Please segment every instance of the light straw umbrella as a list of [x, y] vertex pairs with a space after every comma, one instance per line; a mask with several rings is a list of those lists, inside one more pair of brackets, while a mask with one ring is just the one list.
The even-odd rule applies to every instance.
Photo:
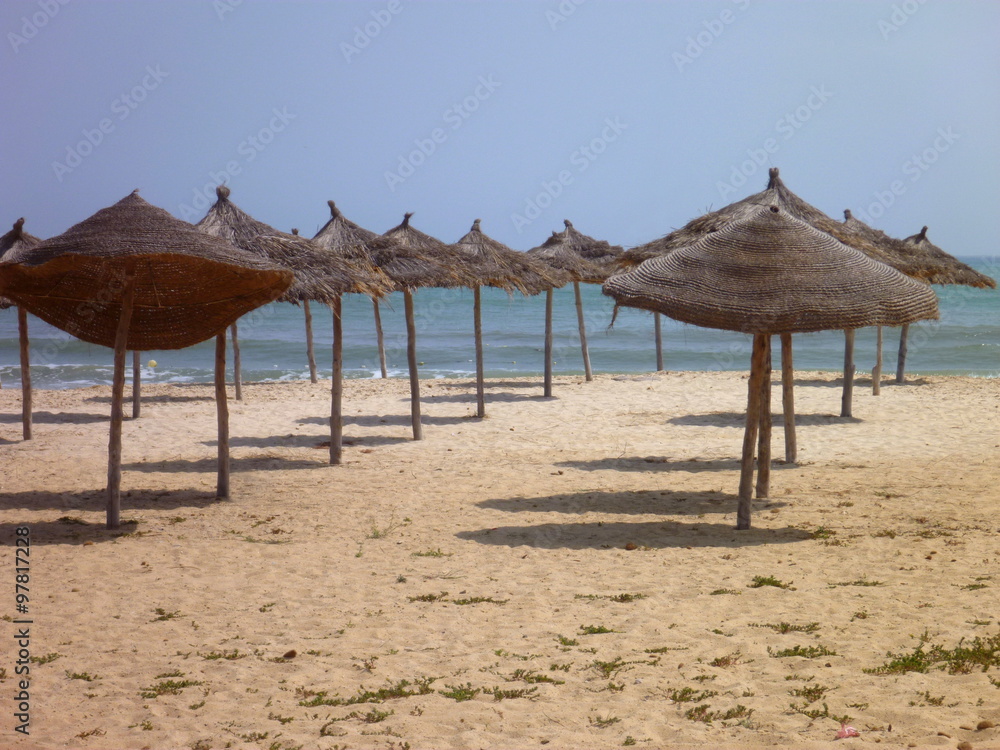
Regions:
[[84, 341], [114, 348], [114, 371], [109, 449], [107, 528], [116, 528], [120, 521], [122, 401], [126, 350], [180, 349], [216, 336], [216, 395], [219, 431], [217, 496], [229, 497], [228, 413], [224, 381], [225, 329], [238, 317], [281, 296], [292, 281], [292, 273], [241, 251], [224, 241], [203, 234], [189, 224], [144, 201], [136, 191], [114, 205], [102, 210], [58, 236], [8, 255], [0, 263], [0, 291], [33, 314]]
[[475, 280], [474, 290], [474, 329], [476, 357], [477, 417], [485, 417], [484, 367], [481, 322], [481, 286], [488, 286], [503, 289], [510, 294], [516, 290], [528, 297], [564, 284], [569, 280], [565, 274], [521, 252], [516, 251], [483, 233], [480, 226], [480, 219], [476, 219], [468, 233], [451, 247], [466, 258]]
[[[596, 283], [605, 278], [602, 268], [596, 263], [584, 258], [571, 247], [562, 233], [555, 232], [539, 246], [526, 252], [531, 257], [565, 274], [568, 279], [576, 284], [576, 294], [579, 301], [579, 281]], [[553, 287], [546, 289], [544, 366], [544, 397], [552, 397], [553, 365], [552, 361], [553, 333], [552, 309], [553, 305]], [[582, 314], [579, 319], [582, 325]]]
[[[334, 322], [334, 346], [335, 355], [341, 345], [341, 294], [348, 292], [382, 294], [383, 286], [373, 284], [345, 260], [324, 250], [306, 238], [282, 232], [253, 218], [229, 200], [230, 189], [221, 184], [217, 189], [217, 200], [197, 226], [202, 231], [225, 239], [237, 247], [295, 271], [295, 281], [279, 301], [297, 302], [312, 299], [330, 305]], [[331, 426], [330, 464], [340, 464], [340, 438], [342, 423], [340, 411], [341, 384], [337, 369], [341, 364], [338, 358], [334, 363], [334, 375], [331, 386]]]
[[[22, 306], [18, 305], [17, 310], [19, 337], [19, 346], [22, 398], [22, 435], [24, 440], [30, 440], [32, 436], [32, 386], [30, 368], [30, 357], [27, 312]], [[20, 218], [14, 224], [12, 229], [0, 238], [0, 262], [4, 262], [5, 256], [14, 257], [40, 243], [40, 239], [23, 230], [24, 218]], [[16, 304], [11, 300], [0, 296], [0, 310]]]
[[407, 333], [407, 354], [411, 401], [411, 422], [414, 441], [422, 439], [422, 432], [419, 387], [416, 350], [416, 329], [413, 305], [413, 291], [420, 287], [451, 287], [468, 286], [474, 283], [474, 279], [468, 271], [465, 259], [443, 242], [412, 227], [409, 223], [412, 212], [405, 214], [402, 223], [385, 232], [384, 236], [393, 241], [396, 246], [377, 250], [373, 255], [373, 260], [395, 283], [397, 289], [403, 293]]
[[619, 304], [657, 311], [686, 323], [754, 334], [736, 528], [750, 528], [754, 449], [759, 439], [757, 497], [768, 497], [770, 462], [770, 386], [767, 363], [771, 335], [837, 329], [846, 330], [875, 325], [897, 325], [938, 316], [936, 297], [931, 289], [799, 220], [777, 205], [765, 206], [685, 247], [607, 280], [603, 290]]

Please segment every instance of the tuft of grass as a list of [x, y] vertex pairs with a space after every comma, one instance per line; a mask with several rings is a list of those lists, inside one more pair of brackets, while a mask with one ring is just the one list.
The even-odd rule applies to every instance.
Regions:
[[87, 525], [87, 522], [82, 519], [78, 517], [67, 516], [63, 516], [57, 519], [58, 523], [69, 525]]
[[66, 673], [68, 678], [76, 680], [82, 680], [87, 682], [91, 682], [95, 680], [101, 678], [97, 675], [93, 675], [87, 672], [81, 672], [79, 673], [67, 671]]
[[499, 605], [504, 605], [509, 601], [508, 599], [498, 600], [494, 599], [491, 597], [473, 597], [469, 598], [451, 600], [451, 603], [458, 605], [466, 605], [482, 603], [491, 603]]
[[793, 712], [801, 714], [813, 720], [824, 718], [829, 718], [841, 723], [848, 723], [853, 720], [851, 716], [847, 715], [838, 716], [830, 713], [827, 703], [823, 703], [822, 709], [807, 708], [808, 704], [799, 705], [795, 703], [791, 703], [790, 708]]
[[29, 657], [29, 662], [41, 665], [50, 663], [63, 656], [62, 654], [52, 652], [40, 657], [32, 656]]
[[645, 660], [624, 661], [621, 657], [617, 657], [610, 661], [594, 660], [591, 665], [605, 678], [610, 678], [622, 671], [627, 671], [639, 664], [657, 664], [658, 660], [649, 661]]
[[900, 654], [887, 653], [888, 661], [879, 667], [862, 670], [867, 674], [902, 674], [910, 671], [927, 672], [933, 665], [945, 670], [952, 674], [967, 674], [978, 668], [985, 673], [991, 667], [1000, 667], [1000, 633], [985, 638], [978, 636], [967, 642], [963, 637], [953, 650], [934, 644], [925, 649], [925, 645], [929, 639], [926, 633], [920, 637], [920, 643], [912, 652]]
[[710, 595], [724, 595], [726, 594], [739, 595], [743, 592], [733, 589], [728, 589], [724, 588], [722, 589], [717, 589], [711, 592], [710, 591]]
[[617, 632], [612, 629], [610, 629], [602, 625], [581, 625], [580, 627], [581, 635], [605, 634]]
[[822, 526], [820, 526], [811, 533], [811, 538], [816, 539], [829, 539], [837, 534], [832, 530]]
[[412, 553], [412, 556], [421, 557], [450, 557], [455, 553], [445, 553], [439, 548], [435, 549], [421, 552], [416, 552]]
[[467, 683], [463, 686], [458, 686], [446, 685], [447, 690], [439, 690], [438, 692], [445, 697], [450, 698], [458, 702], [462, 702], [474, 699], [479, 694], [482, 692], [482, 688], [473, 688], [471, 683]]
[[679, 690], [672, 690], [668, 697], [675, 703], [690, 702], [701, 702], [711, 697], [718, 695], [717, 691], [705, 690], [699, 691], [689, 687], [685, 687]]
[[793, 689], [790, 694], [796, 697], [804, 698], [810, 704], [822, 699], [828, 691], [834, 689], [816, 684], [804, 686], [800, 688]]
[[772, 576], [755, 576], [750, 584], [748, 584], [748, 587], [753, 588], [760, 588], [768, 586], [783, 589], [788, 589], [792, 588], [792, 582], [786, 583]]
[[154, 699], [161, 695], [167, 694], [174, 695], [179, 694], [184, 688], [201, 685], [202, 681], [188, 680], [171, 680], [164, 680], [140, 691], [140, 696], [145, 699]]
[[884, 537], [892, 539], [896, 538], [897, 534], [895, 530], [888, 529], [884, 529], [879, 531], [872, 534], [873, 537], [878, 538]]
[[560, 680], [538, 673], [534, 670], [516, 669], [508, 679], [508, 681], [514, 681], [521, 680], [530, 684], [538, 683], [565, 684], [565, 681]]
[[434, 692], [430, 685], [436, 678], [422, 678], [413, 683], [404, 679], [398, 682], [374, 691], [369, 691], [362, 688], [355, 696], [345, 699], [337, 697], [327, 698], [325, 691], [315, 692], [301, 688], [297, 691], [297, 695], [304, 699], [299, 701], [299, 706], [312, 707], [324, 705], [336, 706], [366, 703], [381, 703], [387, 700], [418, 695], [424, 695]]
[[825, 656], [837, 656], [836, 652], [826, 648], [825, 646], [809, 646], [805, 647], [797, 645], [791, 648], [774, 651], [768, 646], [768, 652], [772, 657], [779, 658], [793, 657], [814, 658]]
[[785, 634], [794, 632], [809, 633], [813, 633], [819, 630], [819, 622], [813, 622], [801, 625], [797, 625], [784, 622], [772, 623], [752, 624], [751, 627], [764, 627], [772, 629], [778, 633]]
[[198, 655], [207, 660], [218, 660], [220, 659], [232, 661], [248, 657], [248, 654], [240, 652], [238, 648], [231, 651], [213, 651], [205, 653], [198, 652]]
[[575, 646], [579, 645], [579, 641], [561, 635], [557, 637], [558, 642], [563, 646], [568, 647]]
[[166, 621], [180, 617], [180, 611], [175, 611], [169, 612], [162, 608], [157, 607], [154, 611], [157, 616], [149, 622]]
[[753, 714], [753, 709], [749, 709], [739, 704], [735, 707], [724, 712], [716, 711], [712, 711], [710, 704], [702, 704], [685, 712], [685, 717], [692, 721], [696, 721], [706, 723], [711, 723], [714, 721], [725, 721], [735, 719], [747, 719]]
[[263, 605], [259, 607], [259, 611], [263, 613], [268, 611], [276, 605], [276, 602], [271, 602]]
[[578, 594], [573, 597], [577, 599], [598, 600], [606, 600], [618, 603], [629, 603], [647, 598], [647, 594], [637, 593], [623, 593], [614, 595], [584, 595]]
[[828, 583], [828, 587], [832, 588], [839, 587], [855, 586], [866, 587], [876, 587], [885, 585], [883, 581], [869, 580], [866, 576], [862, 576], [861, 578], [851, 581], [832, 583]]
[[741, 652], [735, 652], [735, 653], [718, 657], [709, 662], [709, 666], [726, 668], [727, 667], [733, 666], [739, 662], [742, 656]]
[[411, 602], [434, 602], [444, 600], [447, 596], [449, 592], [443, 591], [438, 594], [427, 594], [415, 596], [408, 596], [407, 599]]
[[493, 696], [495, 701], [499, 701], [507, 699], [526, 698], [533, 701], [537, 696], [538, 687], [511, 689], [503, 689], [499, 687], [495, 687], [489, 690], [485, 691]]
[[389, 520], [384, 526], [380, 526], [372, 520], [370, 529], [365, 539], [384, 539], [393, 532], [410, 524], [412, 519], [405, 518], [401, 521], [397, 521], [393, 513]]
[[599, 715], [588, 718], [590, 724], [595, 727], [604, 729], [622, 721], [619, 717], [612, 716], [602, 717]]
[[988, 587], [988, 585], [984, 583], [972, 583], [959, 587], [963, 590], [967, 590], [971, 591], [983, 589]]

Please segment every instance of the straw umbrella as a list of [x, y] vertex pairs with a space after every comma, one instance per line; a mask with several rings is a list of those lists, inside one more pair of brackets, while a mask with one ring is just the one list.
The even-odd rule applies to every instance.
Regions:
[[[333, 201], [328, 200], [331, 217], [312, 239], [315, 244], [343, 257], [356, 267], [373, 277], [373, 281], [388, 292], [393, 290], [394, 284], [373, 261], [372, 254], [375, 249], [390, 249], [395, 244], [392, 240], [361, 227], [345, 217]], [[387, 378], [387, 371], [383, 332], [380, 318], [379, 297], [372, 296], [380, 369], [382, 378]]]
[[480, 219], [476, 219], [468, 233], [455, 243], [452, 247], [466, 258], [474, 276], [474, 326], [476, 357], [477, 405], [477, 417], [485, 417], [484, 372], [481, 321], [481, 285], [504, 289], [509, 294], [516, 290], [528, 297], [566, 283], [568, 278], [565, 274], [501, 243], [483, 233], [480, 227]]
[[937, 317], [937, 301], [932, 289], [820, 232], [777, 205], [759, 207], [749, 215], [663, 257], [651, 260], [627, 273], [608, 279], [603, 290], [620, 304], [660, 312], [686, 323], [754, 334], [736, 528], [750, 528], [754, 448], [759, 439], [757, 497], [768, 497], [770, 461], [770, 386], [767, 362], [771, 335], [837, 329], [847, 330], [874, 325], [895, 325]]
[[[317, 368], [314, 350], [314, 345], [312, 321], [312, 315], [310, 305], [310, 301], [307, 299], [302, 302], [304, 317], [307, 357], [307, 361], [310, 378], [310, 382], [314, 384], [318, 382]], [[291, 228], [292, 235], [298, 236], [300, 231], [296, 228]]]
[[[923, 278], [931, 284], [956, 284], [979, 288], [996, 288], [996, 281], [990, 277], [978, 272], [932, 243], [927, 237], [927, 225], [917, 234], [903, 239], [903, 245], [915, 255], [914, 262], [923, 268]], [[901, 330], [897, 367], [896, 383], [905, 383], [905, 363], [907, 352], [908, 325], [904, 325]]]
[[[217, 200], [197, 226], [202, 231], [225, 239], [240, 249], [271, 261], [294, 272], [295, 280], [279, 301], [297, 302], [313, 299], [331, 306], [334, 324], [334, 373], [331, 386], [331, 425], [330, 464], [340, 463], [342, 421], [340, 411], [342, 382], [338, 376], [341, 361], [336, 356], [341, 345], [341, 294], [348, 292], [382, 294], [383, 287], [372, 283], [344, 259], [324, 250], [306, 238], [282, 232], [253, 218], [229, 200], [230, 189], [221, 184], [217, 189]], [[236, 342], [234, 326], [234, 350]]]
[[291, 272], [243, 252], [228, 243], [206, 235], [163, 210], [145, 202], [136, 191], [112, 206], [105, 208], [60, 235], [30, 247], [8, 253], [0, 264], [0, 291], [43, 320], [85, 341], [114, 348], [114, 373], [109, 451], [107, 528], [119, 526], [120, 506], [122, 404], [126, 350], [179, 349], [216, 336], [216, 395], [219, 428], [217, 496], [229, 497], [228, 415], [224, 375], [226, 327], [243, 314], [282, 295], [292, 281]]
[[[541, 245], [526, 251], [529, 256], [564, 274], [568, 279], [576, 284], [576, 293], [578, 304], [580, 300], [578, 282], [598, 283], [605, 278], [604, 269], [596, 262], [583, 258], [566, 240], [564, 234], [553, 231], [551, 236]], [[552, 397], [552, 359], [553, 337], [552, 323], [553, 287], [546, 290], [544, 374], [544, 397]], [[586, 338], [581, 327], [581, 339]], [[582, 313], [579, 319], [582, 326]]]
[[[18, 304], [17, 310], [19, 337], [19, 347], [22, 393], [22, 435], [24, 440], [30, 440], [32, 436], [32, 386], [31, 379], [27, 311]], [[14, 257], [28, 250], [40, 243], [40, 239], [23, 230], [24, 218], [20, 218], [14, 224], [12, 229], [0, 238], [0, 262], [3, 262], [6, 256]], [[16, 304], [11, 300], [0, 296], [0, 310]]]
[[416, 330], [413, 305], [413, 291], [420, 287], [448, 287], [471, 286], [475, 281], [468, 269], [464, 257], [441, 241], [410, 226], [409, 221], [413, 213], [408, 212], [400, 224], [384, 233], [397, 246], [376, 250], [373, 254], [373, 261], [395, 282], [397, 290], [403, 291], [407, 334], [407, 353], [411, 398], [411, 422], [414, 440], [422, 440], [422, 428], [420, 420], [419, 378], [416, 353]]

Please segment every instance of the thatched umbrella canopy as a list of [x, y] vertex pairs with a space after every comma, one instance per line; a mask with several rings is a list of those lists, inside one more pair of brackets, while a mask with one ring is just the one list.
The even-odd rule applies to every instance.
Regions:
[[[20, 363], [22, 394], [22, 435], [24, 440], [30, 440], [32, 436], [32, 392], [27, 313], [25, 309], [18, 305], [17, 314], [18, 318]], [[19, 254], [39, 244], [41, 239], [23, 230], [24, 218], [20, 218], [14, 224], [12, 229], [0, 238], [0, 264], [8, 253]], [[15, 305], [12, 300], [0, 296], [0, 310]]]
[[[553, 231], [551, 236], [540, 245], [527, 251], [528, 255], [563, 273], [574, 283], [581, 337], [581, 348], [583, 352], [585, 372], [589, 372], [589, 356], [586, 349], [586, 339], [582, 321], [582, 304], [579, 288], [579, 282], [600, 283], [608, 276], [602, 263], [584, 258], [574, 246], [568, 235], [570, 224], [566, 221], [567, 227], [562, 233]], [[544, 397], [552, 397], [552, 317], [553, 291], [550, 287], [546, 292], [544, 376]]]
[[474, 286], [474, 324], [477, 372], [477, 417], [485, 417], [484, 371], [481, 322], [481, 286], [488, 286], [503, 289], [510, 293], [516, 290], [527, 296], [533, 295], [565, 284], [569, 278], [565, 274], [521, 252], [516, 251], [483, 233], [480, 226], [480, 219], [476, 219], [468, 233], [451, 247], [465, 258], [477, 282]]
[[[312, 239], [316, 244], [341, 255], [355, 266], [373, 275], [379, 284], [386, 287], [387, 291], [395, 291], [395, 282], [387, 276], [374, 260], [373, 255], [377, 249], [390, 249], [395, 247], [395, 243], [386, 237], [361, 227], [344, 216], [333, 201], [329, 199], [328, 204], [332, 216]], [[387, 377], [387, 370], [378, 297], [372, 296], [379, 360], [382, 379]]]
[[0, 263], [0, 293], [6, 294], [33, 314], [85, 341], [115, 348], [109, 457], [108, 526], [113, 529], [119, 525], [120, 502], [122, 401], [126, 349], [180, 349], [216, 336], [216, 399], [219, 412], [219, 456], [218, 497], [229, 496], [228, 425], [224, 375], [225, 329], [243, 314], [284, 294], [294, 278], [291, 272], [204, 233], [143, 200], [136, 191], [112, 206], [104, 209], [59, 235], [34, 246], [9, 252]]
[[767, 497], [770, 465], [770, 369], [768, 361], [771, 335], [882, 325], [897, 325], [938, 316], [936, 297], [930, 288], [816, 230], [777, 205], [759, 207], [750, 215], [665, 256], [651, 260], [626, 273], [607, 280], [603, 290], [620, 304], [660, 312], [683, 322], [753, 334], [754, 341], [740, 487], [737, 529], [749, 528], [754, 446], [760, 430], [758, 497]]
[[413, 291], [420, 287], [447, 287], [471, 286], [476, 281], [469, 271], [464, 257], [441, 241], [410, 226], [409, 221], [413, 213], [405, 213], [403, 222], [382, 235], [396, 244], [388, 247], [371, 249], [372, 259], [381, 270], [394, 281], [397, 289], [403, 293], [407, 332], [407, 352], [411, 397], [411, 421], [414, 439], [422, 440], [422, 427], [420, 421], [419, 379], [416, 350], [416, 332], [413, 304]]

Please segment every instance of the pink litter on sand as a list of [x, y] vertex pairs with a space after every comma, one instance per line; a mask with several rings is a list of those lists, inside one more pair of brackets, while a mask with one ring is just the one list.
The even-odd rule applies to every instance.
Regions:
[[841, 723], [841, 727], [836, 736], [837, 739], [842, 739], [852, 737], [859, 737], [860, 733], [854, 727], [850, 726], [845, 723]]

